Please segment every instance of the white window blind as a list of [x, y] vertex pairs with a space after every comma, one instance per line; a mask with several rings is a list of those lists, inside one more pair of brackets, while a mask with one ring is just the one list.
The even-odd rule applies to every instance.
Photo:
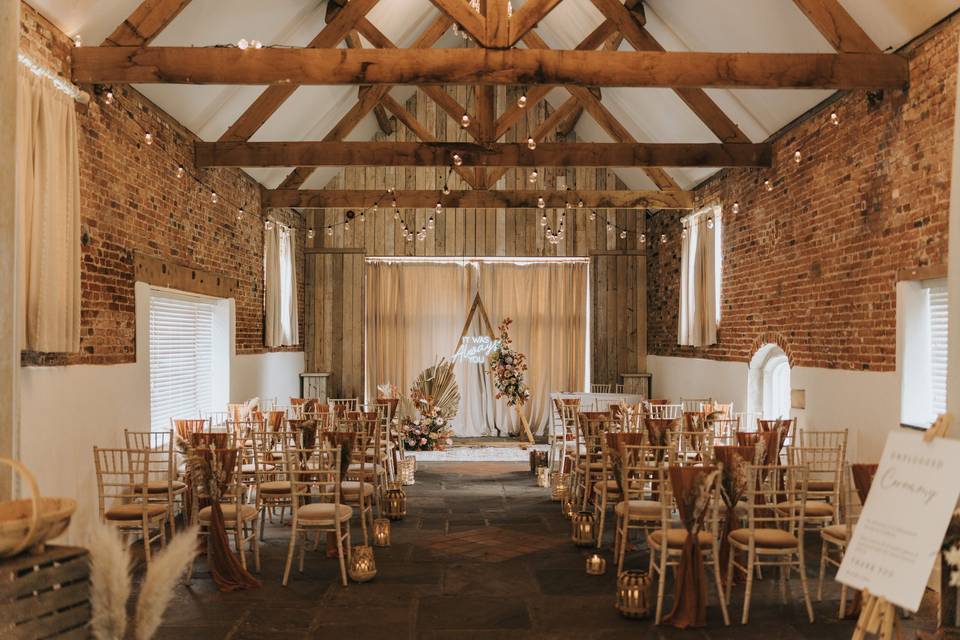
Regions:
[[929, 357], [931, 392], [931, 409], [934, 416], [941, 414], [946, 412], [947, 369], [948, 303], [947, 288], [942, 286], [928, 288], [929, 338], [930, 342]]
[[150, 353], [151, 427], [154, 431], [171, 429], [170, 418], [194, 418], [213, 410], [214, 349], [214, 317], [215, 307], [213, 303], [184, 296], [154, 292], [150, 299], [149, 341]]

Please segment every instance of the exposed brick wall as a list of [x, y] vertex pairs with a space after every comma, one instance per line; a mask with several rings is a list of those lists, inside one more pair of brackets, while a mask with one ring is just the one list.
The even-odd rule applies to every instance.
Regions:
[[[911, 85], [909, 91], [887, 91], [882, 100], [872, 105], [865, 91], [851, 92], [820, 108], [773, 140], [775, 160], [774, 170], [724, 170], [696, 189], [701, 204], [722, 203], [724, 256], [719, 344], [706, 348], [678, 347], [677, 338], [681, 228], [677, 218], [665, 212], [651, 217], [648, 257], [648, 353], [658, 355], [748, 361], [763, 334], [779, 335], [789, 348], [793, 363], [800, 366], [888, 371], [895, 370], [896, 280], [897, 269], [946, 264], [949, 192], [960, 15], [956, 15], [901, 52], [910, 59]], [[830, 113], [837, 112], [840, 125], [831, 125]], [[792, 157], [798, 149], [803, 156], [799, 166]], [[769, 178], [775, 187], [769, 193], [763, 184]], [[730, 209], [736, 200], [741, 208], [737, 215]], [[656, 241], [665, 232], [669, 243]]]
[[[110, 105], [95, 97], [87, 107], [78, 106], [81, 213], [83, 236], [81, 275], [81, 351], [75, 354], [23, 353], [23, 364], [109, 364], [135, 361], [134, 252], [144, 253], [188, 266], [240, 279], [241, 290], [236, 300], [236, 351], [245, 354], [267, 351], [264, 345], [263, 228], [259, 185], [244, 173], [231, 169], [195, 170], [193, 166], [193, 142], [198, 138], [133, 89], [115, 86], [116, 104]], [[20, 48], [40, 63], [68, 77], [72, 41], [27, 4], [22, 4]], [[297, 228], [300, 324], [303, 328], [303, 245], [305, 240], [302, 219], [292, 211], [274, 212], [276, 218]], [[179, 162], [222, 196], [218, 205], [189, 176], [179, 180], [174, 173]], [[155, 136], [156, 143], [146, 146], [141, 128], [128, 117], [127, 112]], [[238, 222], [235, 207], [231, 203], [243, 204], [246, 214]]]

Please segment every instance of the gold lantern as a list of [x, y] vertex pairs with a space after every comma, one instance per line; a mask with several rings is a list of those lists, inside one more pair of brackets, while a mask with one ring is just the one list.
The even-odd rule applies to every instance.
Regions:
[[383, 499], [384, 515], [391, 520], [402, 520], [406, 515], [406, 495], [399, 483], [392, 483], [389, 489], [385, 491]]
[[561, 505], [562, 505], [562, 512], [563, 516], [567, 519], [571, 519], [573, 515], [574, 511], [574, 504], [571, 496], [568, 495], [563, 498]]
[[388, 547], [391, 545], [390, 520], [386, 518], [376, 518], [373, 523], [373, 535], [374, 545], [378, 547]]
[[538, 487], [545, 488], [550, 486], [550, 472], [548, 467], [544, 466], [539, 466], [537, 469], [537, 483]]
[[595, 534], [595, 520], [593, 512], [589, 511], [580, 511], [572, 516], [572, 529], [571, 538], [575, 545], [580, 546], [591, 546], [596, 543]]
[[377, 572], [375, 561], [373, 548], [366, 545], [359, 545], [352, 548], [348, 569], [348, 574], [353, 581], [362, 583], [372, 580], [375, 576]]
[[415, 485], [415, 477], [416, 459], [411, 456], [409, 456], [399, 461], [399, 479], [404, 486]]
[[551, 499], [555, 501], [562, 501], [565, 496], [569, 493], [569, 474], [554, 472], [551, 476]]
[[617, 579], [617, 596], [616, 607], [625, 618], [647, 618], [650, 614], [650, 588], [651, 582], [647, 573], [635, 570], [625, 570]]
[[604, 574], [606, 569], [606, 560], [598, 554], [594, 553], [586, 559], [586, 572], [588, 575], [599, 576]]

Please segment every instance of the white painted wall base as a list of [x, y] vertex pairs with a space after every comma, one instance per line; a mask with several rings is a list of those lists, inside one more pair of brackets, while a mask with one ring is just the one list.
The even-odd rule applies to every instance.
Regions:
[[[899, 428], [899, 385], [895, 372], [873, 372], [797, 367], [791, 369], [791, 388], [805, 390], [805, 410], [794, 409], [792, 413], [798, 420], [798, 428], [829, 430], [849, 428], [848, 459], [852, 461], [875, 461], [879, 459], [888, 432]], [[648, 370], [653, 374], [654, 396], [678, 400], [682, 398], [711, 397], [721, 401], [734, 401], [736, 411], [745, 409], [747, 397], [748, 363], [650, 355], [648, 359]]]
[[[77, 498], [79, 508], [63, 541], [68, 544], [84, 543], [91, 524], [97, 517], [97, 494], [92, 452], [93, 446], [123, 447], [123, 429], [150, 430], [149, 374], [146, 366], [139, 363], [103, 366], [82, 365], [62, 367], [22, 367], [20, 381], [20, 458], [37, 477], [44, 495]], [[280, 352], [235, 356], [231, 358], [231, 401], [242, 401], [253, 397], [276, 398], [284, 404], [289, 396], [299, 395], [299, 375], [304, 369], [304, 352]]]

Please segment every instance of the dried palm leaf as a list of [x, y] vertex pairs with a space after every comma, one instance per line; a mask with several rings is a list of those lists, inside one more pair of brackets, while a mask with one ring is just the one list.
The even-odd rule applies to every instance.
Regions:
[[437, 363], [421, 372], [416, 379], [411, 389], [411, 398], [421, 414], [436, 414], [448, 420], [457, 415], [460, 399], [460, 394], [453, 368], [453, 363], [441, 358]]

